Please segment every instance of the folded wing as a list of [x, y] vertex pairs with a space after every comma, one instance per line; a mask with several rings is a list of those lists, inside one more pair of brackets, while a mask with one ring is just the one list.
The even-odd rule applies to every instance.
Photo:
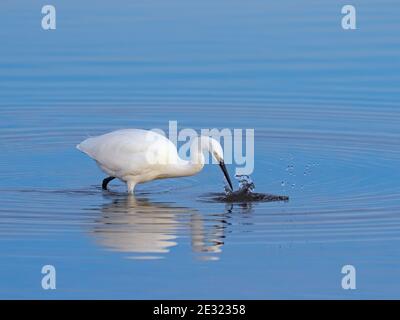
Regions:
[[80, 143], [77, 148], [95, 160], [101, 168], [109, 174], [118, 177], [123, 177], [129, 175], [135, 175], [142, 174], [150, 170], [154, 165], [167, 164], [177, 156], [176, 148], [172, 142], [163, 136], [155, 132], [138, 129], [126, 129], [124, 130], [119, 130], [99, 136], [89, 138]]

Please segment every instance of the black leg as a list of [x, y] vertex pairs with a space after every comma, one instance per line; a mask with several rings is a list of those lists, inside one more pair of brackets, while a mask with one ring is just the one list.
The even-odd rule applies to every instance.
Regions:
[[111, 176], [106, 178], [105, 178], [102, 183], [102, 188], [103, 190], [107, 190], [107, 187], [108, 183], [114, 179], [116, 178]]

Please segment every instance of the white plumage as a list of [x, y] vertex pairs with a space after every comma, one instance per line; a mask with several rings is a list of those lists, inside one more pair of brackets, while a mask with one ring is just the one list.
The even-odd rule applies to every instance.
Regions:
[[102, 135], [89, 138], [80, 143], [77, 148], [96, 161], [98, 165], [109, 177], [103, 180], [103, 189], [106, 189], [108, 182], [115, 178], [117, 178], [127, 183], [128, 191], [133, 192], [136, 184], [158, 179], [187, 176], [193, 175], [201, 171], [204, 165], [204, 157], [203, 152], [210, 152], [219, 163], [231, 187], [231, 182], [223, 161], [223, 153], [221, 145], [214, 139], [204, 136], [194, 138], [191, 145], [191, 161], [182, 160], [178, 155], [175, 145], [168, 139], [162, 135], [153, 131], [138, 129], [125, 129], [115, 131]]

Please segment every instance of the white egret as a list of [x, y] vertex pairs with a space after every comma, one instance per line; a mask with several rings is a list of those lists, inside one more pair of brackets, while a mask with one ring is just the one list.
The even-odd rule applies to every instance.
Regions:
[[194, 175], [201, 171], [205, 164], [204, 152], [209, 152], [218, 162], [231, 189], [233, 189], [231, 181], [223, 159], [223, 151], [219, 142], [212, 138], [205, 136], [195, 137], [191, 143], [190, 152], [190, 161], [183, 160], [179, 157], [175, 145], [168, 139], [162, 135], [153, 131], [138, 129], [125, 129], [115, 131], [102, 135], [88, 138], [79, 144], [77, 148], [96, 161], [97, 165], [109, 176], [103, 180], [102, 187], [105, 191], [109, 182], [114, 179], [117, 178], [127, 183], [128, 192], [134, 193], [134, 189], [137, 184], [159, 179], [189, 176]]

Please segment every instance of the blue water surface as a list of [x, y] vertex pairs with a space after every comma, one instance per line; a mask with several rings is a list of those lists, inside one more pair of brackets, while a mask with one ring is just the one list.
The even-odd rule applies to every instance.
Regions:
[[[57, 11], [57, 30], [44, 31], [41, 26], [43, 0], [2, 0], [0, 10], [0, 298], [45, 299], [73, 298], [144, 299], [217, 299], [400, 298], [400, 89], [400, 2], [393, 0], [353, 0], [357, 12], [357, 30], [343, 30], [341, 23], [343, 1], [180, 0], [127, 1], [51, 0]], [[290, 196], [290, 201], [236, 204], [205, 201], [208, 193], [224, 191], [222, 176], [217, 166], [208, 166], [198, 175], [187, 178], [158, 181], [138, 186], [136, 198], [126, 195], [123, 183], [116, 181], [110, 183], [111, 192], [103, 192], [99, 186], [104, 175], [90, 159], [75, 149], [75, 145], [87, 137], [122, 128], [168, 129], [169, 121], [177, 121], [179, 128], [253, 128], [255, 132], [255, 169], [252, 175], [257, 191]], [[56, 268], [56, 290], [43, 290], [41, 268], [48, 263]], [[342, 267], [349, 264], [356, 268], [356, 290], [342, 289]], [[228, 168], [233, 175], [235, 166], [230, 164]]]

